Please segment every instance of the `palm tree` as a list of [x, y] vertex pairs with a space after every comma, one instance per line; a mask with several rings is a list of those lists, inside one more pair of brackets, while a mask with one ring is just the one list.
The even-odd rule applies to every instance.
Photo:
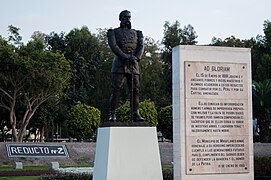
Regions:
[[260, 132], [260, 142], [264, 143], [268, 143], [270, 139], [269, 124], [270, 126], [270, 116], [269, 112], [271, 107], [271, 79], [266, 79], [265, 81], [259, 82], [253, 81], [253, 102], [254, 106], [255, 114], [257, 114]]

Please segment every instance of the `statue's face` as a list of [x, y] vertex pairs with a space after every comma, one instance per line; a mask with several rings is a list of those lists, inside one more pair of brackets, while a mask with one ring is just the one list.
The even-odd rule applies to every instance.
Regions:
[[131, 27], [131, 13], [127, 12], [123, 14], [120, 19], [122, 25], [126, 26], [127, 27]]

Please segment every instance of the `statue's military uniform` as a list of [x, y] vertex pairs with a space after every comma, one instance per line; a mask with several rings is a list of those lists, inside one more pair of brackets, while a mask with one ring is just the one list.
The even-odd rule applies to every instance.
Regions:
[[[135, 29], [119, 28], [114, 29], [109, 29], [107, 35], [108, 39], [108, 43], [113, 52], [114, 52], [115, 56], [112, 66], [111, 73], [112, 71], [112, 94], [110, 100], [110, 111], [115, 112], [117, 108], [121, 89], [122, 89], [126, 77], [130, 93], [131, 95], [131, 89], [132, 75], [133, 77], [133, 105], [134, 111], [138, 111], [139, 107], [139, 74], [140, 74], [138, 61], [139, 62], [142, 56], [144, 49], [143, 35], [141, 31], [133, 30]], [[135, 56], [136, 60], [131, 62], [131, 56]]]
[[128, 60], [130, 55], [133, 55], [137, 57], [138, 61], [135, 61], [133, 67], [133, 73], [135, 74], [139, 74], [139, 67], [138, 62], [141, 58], [144, 49], [143, 36], [142, 32], [131, 29], [115, 28], [117, 29], [112, 29], [108, 30], [108, 42], [110, 47], [116, 56], [113, 62], [111, 73], [126, 73], [130, 74], [131, 73]]

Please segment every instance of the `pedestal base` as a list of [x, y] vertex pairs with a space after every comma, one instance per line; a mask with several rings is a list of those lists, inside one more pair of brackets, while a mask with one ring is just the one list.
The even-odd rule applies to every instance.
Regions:
[[162, 180], [162, 172], [161, 165], [158, 142], [157, 137], [156, 128], [152, 127], [105, 127], [98, 129], [98, 137], [97, 141], [95, 159], [94, 170], [94, 174], [93, 179], [96, 180]]

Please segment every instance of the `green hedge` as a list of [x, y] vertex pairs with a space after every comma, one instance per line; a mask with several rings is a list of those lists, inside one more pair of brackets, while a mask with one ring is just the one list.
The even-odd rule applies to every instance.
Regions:
[[99, 127], [100, 123], [100, 111], [96, 108], [79, 102], [69, 110], [68, 114], [68, 118], [67, 122], [68, 132], [71, 137], [75, 137], [79, 141], [84, 138], [88, 138], [94, 136], [95, 136], [97, 128]]
[[[156, 126], [158, 122], [157, 117], [158, 114], [155, 106], [154, 102], [150, 100], [146, 100], [142, 102], [140, 102], [140, 106], [139, 109], [140, 113], [145, 119], [149, 124], [151, 126]], [[124, 122], [131, 121], [130, 105], [130, 101], [126, 101], [124, 104], [119, 107], [117, 111], [118, 119], [119, 121]]]
[[164, 138], [169, 139], [172, 141], [173, 139], [173, 124], [172, 109], [172, 105], [167, 106], [162, 108], [161, 109], [158, 114], [158, 129], [162, 134]]

